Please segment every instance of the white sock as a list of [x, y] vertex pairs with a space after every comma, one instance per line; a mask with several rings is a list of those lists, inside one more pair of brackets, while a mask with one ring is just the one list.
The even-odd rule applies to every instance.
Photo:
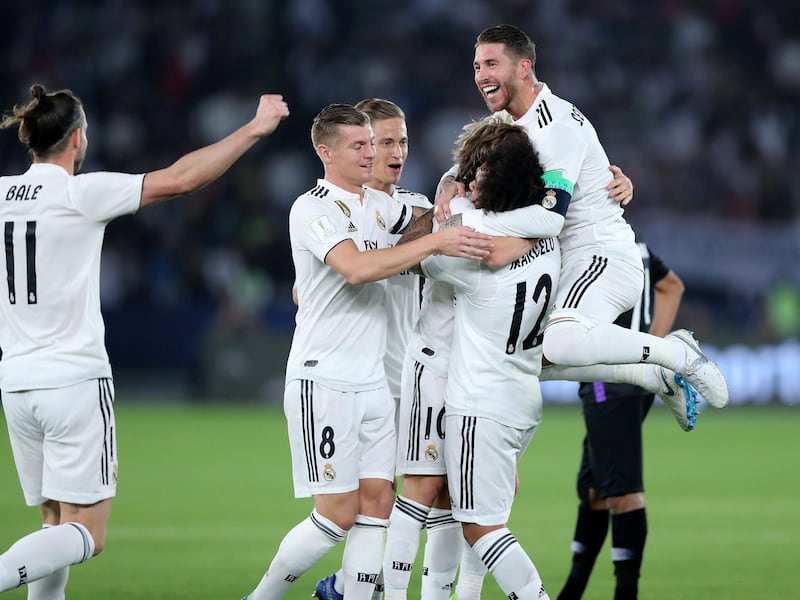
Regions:
[[294, 581], [307, 571], [340, 542], [344, 539], [347, 533], [337, 525], [314, 510], [309, 517], [294, 527], [283, 539], [276, 554], [271, 563], [268, 570], [254, 591], [248, 596], [249, 600], [272, 600], [282, 597]]
[[446, 509], [432, 508], [427, 521], [427, 539], [424, 552], [421, 591], [421, 600], [448, 600], [452, 590], [459, 564], [463, 537], [461, 524], [453, 519], [451, 510]]
[[401, 495], [396, 498], [390, 518], [390, 523], [387, 531], [385, 556], [383, 562], [385, 600], [405, 600], [410, 580], [412, 568], [416, 558], [419, 547], [421, 530], [425, 525], [431, 508], [406, 498]]
[[348, 534], [343, 557], [344, 587], [345, 595], [348, 600], [370, 600], [381, 568], [387, 528], [390, 520], [358, 514], [353, 527]]
[[596, 325], [590, 328], [580, 322], [573, 320], [564, 320], [548, 325], [545, 331], [543, 346], [544, 355], [554, 364], [565, 366], [584, 366], [598, 364], [624, 364], [644, 362], [657, 364], [679, 372], [684, 368], [686, 351], [683, 345], [668, 338], [664, 338], [606, 323]]
[[335, 573], [335, 578], [333, 587], [336, 592], [343, 595], [344, 593], [344, 574], [341, 568]]
[[384, 591], [385, 587], [384, 582], [383, 571], [381, 571], [378, 576], [372, 596], [372, 600], [384, 600]]
[[[506, 527], [491, 532], [483, 536], [473, 545], [473, 549], [480, 557], [497, 582], [502, 591], [509, 597], [517, 597], [523, 600], [529, 598], [536, 599], [542, 586], [541, 579], [533, 563], [521, 546]], [[530, 591], [535, 589], [535, 595]]]
[[660, 388], [657, 369], [656, 365], [641, 363], [615, 365], [601, 364], [585, 366], [569, 367], [558, 365], [550, 365], [543, 367], [539, 377], [540, 381], [557, 380], [587, 382], [628, 383], [642, 387], [653, 393], [657, 392]]
[[22, 538], [12, 545], [4, 554], [0, 555], [0, 592], [15, 588], [21, 585], [47, 577], [70, 565], [83, 562], [92, 557], [95, 547], [94, 541], [88, 530], [82, 524], [69, 522], [56, 526], [41, 529]]
[[[56, 570], [50, 575], [29, 583], [27, 593], [27, 600], [65, 600], [65, 590], [69, 576], [69, 566]], [[42, 529], [48, 529], [54, 525], [45, 524]]]
[[462, 549], [460, 560], [458, 580], [456, 588], [456, 594], [459, 600], [480, 600], [482, 587], [485, 576], [488, 571], [481, 559], [468, 543], [462, 537]]

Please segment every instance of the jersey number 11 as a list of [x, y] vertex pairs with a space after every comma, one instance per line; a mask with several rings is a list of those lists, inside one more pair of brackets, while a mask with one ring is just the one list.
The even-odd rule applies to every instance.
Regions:
[[[37, 296], [36, 267], [35, 261], [36, 249], [36, 221], [26, 221], [25, 241], [27, 286], [27, 304], [37, 304]], [[15, 222], [7, 221], [4, 225], [4, 239], [6, 262], [8, 296], [10, 304], [16, 304], [14, 245], [13, 241]]]

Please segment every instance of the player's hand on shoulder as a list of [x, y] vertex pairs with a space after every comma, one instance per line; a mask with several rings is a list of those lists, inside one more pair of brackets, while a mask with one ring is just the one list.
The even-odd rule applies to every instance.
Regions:
[[439, 253], [454, 257], [482, 260], [490, 254], [495, 245], [491, 236], [475, 231], [472, 227], [454, 226], [442, 229], [433, 235], [438, 236], [437, 247]]
[[452, 176], [449, 175], [442, 178], [437, 186], [434, 205], [434, 214], [439, 223], [444, 223], [451, 215], [450, 202], [454, 196], [464, 196], [466, 191], [463, 184], [459, 182]]
[[290, 113], [288, 105], [280, 94], [263, 94], [260, 99], [254, 122], [257, 128], [257, 135], [264, 136], [271, 134], [277, 127], [280, 121], [288, 117]]
[[621, 203], [622, 206], [626, 206], [633, 198], [633, 184], [631, 179], [624, 174], [621, 168], [615, 165], [610, 165], [609, 170], [613, 173], [614, 177], [607, 187], [610, 197], [615, 201]]

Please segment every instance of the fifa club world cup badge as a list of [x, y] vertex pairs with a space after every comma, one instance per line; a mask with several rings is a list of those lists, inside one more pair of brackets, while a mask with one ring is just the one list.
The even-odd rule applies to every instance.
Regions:
[[333, 467], [331, 463], [326, 463], [323, 468], [323, 476], [326, 481], [333, 481], [336, 477], [336, 472]]
[[425, 450], [425, 455], [426, 459], [430, 462], [436, 462], [439, 460], [440, 454], [435, 444], [429, 444]]
[[381, 230], [385, 230], [386, 228], [386, 224], [383, 218], [378, 210], [376, 210], [376, 219], [377, 223]]

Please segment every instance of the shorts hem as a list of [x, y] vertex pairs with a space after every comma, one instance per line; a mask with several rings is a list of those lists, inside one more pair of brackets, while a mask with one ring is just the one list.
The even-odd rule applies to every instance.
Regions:
[[116, 490], [111, 490], [89, 494], [85, 494], [66, 492], [61, 492], [42, 490], [42, 497], [46, 500], [53, 500], [59, 502], [87, 506], [95, 504], [102, 501], [116, 496]]

